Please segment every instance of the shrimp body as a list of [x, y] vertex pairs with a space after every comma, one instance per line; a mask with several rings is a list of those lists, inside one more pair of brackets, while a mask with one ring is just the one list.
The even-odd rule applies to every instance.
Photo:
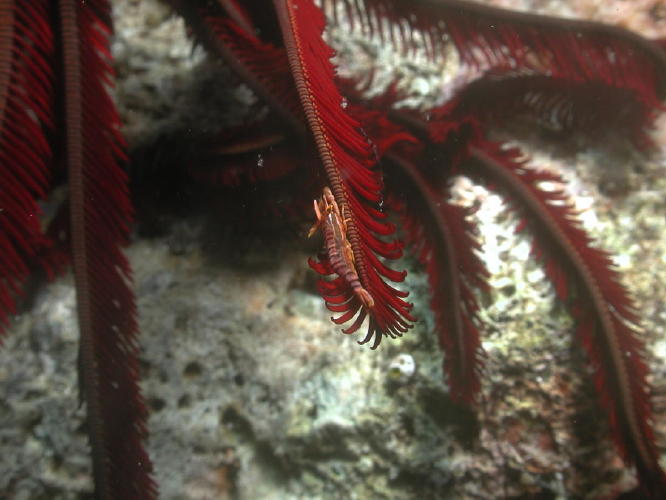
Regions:
[[331, 267], [348, 284], [359, 299], [364, 307], [368, 309], [374, 307], [374, 300], [368, 291], [362, 286], [354, 264], [354, 256], [351, 244], [347, 239], [347, 220], [344, 216], [344, 207], [341, 211], [329, 187], [324, 187], [323, 194], [319, 201], [314, 200], [314, 208], [317, 220], [307, 236], [312, 236], [317, 229], [321, 229], [324, 237], [324, 243]]

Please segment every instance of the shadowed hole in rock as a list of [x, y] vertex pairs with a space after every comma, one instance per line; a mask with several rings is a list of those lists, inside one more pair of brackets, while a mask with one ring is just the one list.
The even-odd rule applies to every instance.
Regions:
[[188, 363], [185, 367], [183, 371], [183, 375], [187, 378], [196, 378], [200, 376], [202, 372], [202, 367], [197, 361], [193, 361]]

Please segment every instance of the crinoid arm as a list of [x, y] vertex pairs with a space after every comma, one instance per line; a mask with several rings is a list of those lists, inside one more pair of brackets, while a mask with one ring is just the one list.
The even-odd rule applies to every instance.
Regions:
[[[369, 328], [364, 342], [375, 336], [374, 345], [378, 344], [382, 335], [397, 336], [405, 332], [413, 319], [409, 312], [411, 305], [404, 301], [406, 294], [387, 284], [385, 280], [402, 281], [404, 274], [392, 270], [379, 260], [378, 256], [393, 260], [401, 254], [401, 246], [397, 241], [389, 242], [378, 237], [391, 235], [394, 227], [385, 221], [385, 215], [381, 210], [383, 184], [375, 155], [369, 142], [360, 132], [358, 123], [345, 112], [342, 98], [335, 84], [333, 67], [329, 60], [333, 53], [323, 40], [324, 16], [318, 7], [308, 0], [294, 2], [278, 1], [274, 2], [282, 30], [286, 50], [300, 100], [317, 147], [331, 189], [336, 200], [348, 210], [347, 236], [354, 254], [354, 261], [362, 286], [374, 299], [374, 307], [361, 309], [362, 301], [341, 288], [341, 281], [326, 298], [335, 298], [336, 308], [345, 303], [348, 308], [341, 318], [351, 319], [358, 310], [360, 316], [370, 315]], [[355, 331], [359, 325], [358, 318], [347, 331]], [[339, 301], [342, 296], [347, 297], [344, 302]]]

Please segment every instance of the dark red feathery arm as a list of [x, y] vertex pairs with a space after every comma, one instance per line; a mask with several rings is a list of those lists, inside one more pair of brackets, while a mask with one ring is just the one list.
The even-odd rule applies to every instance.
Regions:
[[[185, 19], [197, 38], [208, 50], [222, 58], [228, 66], [270, 106], [271, 110], [287, 122], [296, 134], [305, 135], [306, 131], [303, 113], [293, 81], [284, 48], [259, 38], [253, 30], [248, 30], [244, 25], [250, 18], [239, 3], [231, 2], [233, 8], [225, 2], [219, 2], [224, 8], [219, 5], [191, 0], [170, 0], [171, 3]], [[243, 26], [233, 20], [237, 17], [244, 19]], [[229, 10], [235, 14], [229, 15]]]
[[[340, 279], [320, 285], [329, 308], [344, 313], [334, 321], [342, 323], [357, 317], [346, 332], [355, 332], [369, 315], [368, 333], [363, 343], [374, 338], [374, 346], [378, 345], [382, 334], [396, 336], [405, 332], [413, 319], [409, 312], [411, 305], [404, 301], [406, 294], [387, 284], [385, 280], [402, 281], [404, 274], [388, 268], [378, 257], [395, 258], [401, 254], [401, 246], [397, 241], [388, 242], [381, 238], [392, 235], [394, 228], [384, 220], [386, 216], [381, 210], [382, 180], [371, 145], [359, 130], [359, 124], [345, 112], [343, 100], [334, 82], [334, 70], [330, 60], [333, 52], [323, 40], [324, 18], [322, 12], [309, 0], [286, 1], [276, 0], [274, 4], [278, 14], [289, 61], [302, 106], [319, 152], [330, 187], [339, 205], [347, 210], [348, 220], [347, 236], [353, 250], [356, 268], [362, 285], [374, 299], [375, 306], [370, 309], [364, 308], [349, 289], [343, 289]], [[322, 274], [331, 271], [325, 266], [313, 265]]]
[[625, 29], [592, 22], [538, 15], [495, 8], [469, 1], [455, 0], [365, 0], [361, 2], [353, 0], [322, 0], [327, 11], [344, 8], [359, 22], [353, 24], [369, 35], [378, 35], [405, 54], [424, 46], [426, 54], [431, 60], [444, 62], [450, 55], [448, 48], [453, 46], [464, 66], [482, 72], [492, 69], [524, 70], [556, 77], [560, 76], [580, 81], [596, 81], [633, 90], [649, 105], [660, 106], [659, 98], [666, 92], [666, 53], [657, 45]]
[[659, 466], [659, 456], [652, 429], [652, 413], [646, 377], [647, 371], [640, 342], [636, 335], [638, 320], [635, 308], [613, 267], [611, 259], [606, 253], [591, 246], [590, 239], [576, 221], [575, 213], [563, 192], [546, 190], [540, 186], [545, 182], [561, 184], [562, 180], [558, 175], [531, 169], [522, 159], [519, 150], [503, 148], [478, 136], [473, 142], [470, 152], [473, 161], [468, 171], [472, 176], [494, 185], [508, 194], [513, 207], [518, 209], [523, 216], [523, 224], [528, 226], [535, 237], [534, 254], [541, 260], [559, 298], [568, 304], [577, 322], [576, 333], [584, 348], [594, 371], [594, 380], [601, 404], [609, 414], [612, 435], [625, 459], [635, 464], [644, 490], [652, 498], [662, 498], [666, 491], [666, 476]]
[[480, 375], [482, 367], [482, 355], [477, 317], [478, 305], [473, 289], [487, 289], [487, 272], [475, 252], [479, 250], [479, 244], [473, 234], [470, 223], [466, 220], [467, 210], [441, 199], [447, 196], [446, 175], [435, 179], [425, 177], [417, 165], [425, 162], [420, 155], [416, 161], [407, 155], [392, 152], [385, 155], [384, 159], [387, 175], [387, 188], [399, 198], [396, 208], [403, 222], [401, 227], [406, 242], [412, 245], [415, 254], [426, 270], [432, 295], [431, 308], [435, 317], [436, 329], [441, 347], [445, 355], [444, 370], [447, 375], [452, 399], [467, 404], [472, 403], [480, 388]]
[[[473, 290], [487, 290], [487, 272], [476, 254], [479, 244], [472, 234], [472, 227], [467, 218], [467, 210], [446, 201], [450, 176], [454, 173], [461, 156], [454, 151], [444, 159], [440, 154], [437, 164], [433, 165], [431, 150], [425, 144], [389, 118], [384, 110], [400, 97], [394, 86], [370, 100], [364, 99], [350, 79], [340, 82], [346, 96], [351, 99], [348, 108], [352, 116], [363, 124], [363, 128], [375, 145], [386, 174], [387, 205], [400, 215], [402, 235], [426, 270], [431, 290], [431, 305], [435, 318], [435, 329], [445, 356], [444, 369], [448, 377], [451, 397], [458, 402], [471, 403], [479, 392], [482, 354], [476, 316], [478, 304]], [[423, 138], [427, 140], [427, 133], [422, 133]], [[442, 168], [442, 161], [448, 165]]]
[[142, 446], [145, 433], [146, 410], [138, 388], [138, 352], [136, 314], [129, 265], [120, 248], [127, 242], [131, 212], [126, 176], [118, 164], [123, 158], [123, 142], [118, 132], [119, 119], [107, 90], [111, 75], [108, 41], [110, 29], [110, 6], [106, 0], [90, 0], [84, 3], [74, 0], [59, 0], [62, 35], [65, 108], [66, 155], [70, 184], [72, 250], [81, 338], [80, 348], [83, 396], [87, 407], [88, 427], [93, 456], [93, 468], [97, 499], [143, 499], [156, 497], [156, 488], [150, 476], [151, 464]]
[[454, 111], [457, 116], [472, 116], [490, 126], [502, 126], [520, 121], [532, 126], [536, 125], [562, 138], [575, 138], [578, 142], [599, 144], [608, 138], [624, 138], [640, 150], [651, 150], [652, 142], [649, 133], [658, 110], [639, 99], [636, 93], [630, 89], [607, 85], [599, 81], [583, 82], [564, 77], [559, 77], [510, 71], [491, 71], [471, 82], [459, 91], [453, 99], [434, 111], [435, 115]]
[[[247, 182], [252, 183], [275, 180], [282, 177], [304, 165], [308, 161], [301, 155], [296, 155], [294, 151], [299, 151], [299, 144], [279, 131], [277, 126], [272, 120], [259, 120], [253, 123], [229, 128], [211, 137], [207, 137], [197, 144], [196, 150], [191, 152], [184, 161], [188, 166], [188, 174], [198, 181], [223, 186], [238, 186]], [[260, 163], [257, 158], [263, 159]]]
[[2, 0], [0, 4], [0, 334], [7, 325], [9, 315], [15, 312], [15, 302], [21, 295], [25, 281], [36, 265], [44, 267], [50, 273], [47, 259], [42, 258], [52, 243], [43, 233], [40, 226], [40, 210], [36, 201], [45, 197], [51, 184], [51, 170], [52, 153], [49, 137], [54, 127], [54, 112], [52, 107], [54, 87], [54, 33], [49, 23], [53, 10], [50, 1], [40, 0], [27, 3]]

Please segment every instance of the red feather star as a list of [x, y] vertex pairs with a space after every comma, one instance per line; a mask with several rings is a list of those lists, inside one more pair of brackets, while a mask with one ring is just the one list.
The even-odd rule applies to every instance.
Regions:
[[[559, 133], [595, 139], [595, 133], [618, 130], [639, 151], [653, 147], [649, 134], [666, 96], [666, 45], [612, 26], [505, 11], [459, 0], [258, 0], [170, 0], [199, 43], [228, 66], [265, 106], [255, 122], [226, 131], [212, 148], [225, 163], [216, 169], [189, 168], [193, 178], [228, 188], [250, 183], [270, 183], [298, 171], [308, 180], [293, 194], [309, 205], [315, 192], [318, 222], [326, 242], [317, 259], [308, 263], [321, 276], [316, 287], [346, 335], [364, 331], [360, 341], [376, 349], [384, 339], [404, 336], [417, 321], [402, 285], [407, 275], [395, 262], [409, 249], [427, 273], [436, 335], [444, 355], [443, 367], [453, 402], [474, 406], [482, 385], [484, 354], [481, 347], [480, 294], [490, 287], [469, 210], [447, 199], [453, 177], [465, 176], [502, 196], [532, 239], [532, 254], [575, 321], [574, 336], [589, 364], [597, 397], [620, 455], [638, 474], [637, 498], [666, 498], [666, 481], [655, 436], [648, 370], [641, 339], [641, 317], [609, 255], [596, 247], [583, 229], [565, 192], [545, 186], [564, 184], [559, 175], [536, 168], [521, 151], [497, 140], [492, 132], [511, 118], [551, 124]], [[112, 99], [111, 4], [108, 0], [0, 0], [0, 268], [0, 324], [7, 328], [35, 268], [53, 277], [69, 262], [74, 273], [80, 334], [79, 370], [81, 398], [86, 408], [96, 498], [106, 499], [158, 498], [150, 460], [143, 446], [148, 412], [139, 388], [138, 331], [131, 269], [123, 253], [134, 220], [120, 121]], [[442, 64], [454, 52], [465, 70], [476, 76], [438, 105], [426, 110], [405, 106], [398, 79], [372, 98], [366, 90], [373, 75], [339, 78], [325, 34], [327, 23], [347, 24], [349, 30], [375, 38], [402, 55], [421, 53], [433, 64]], [[67, 180], [69, 197], [47, 228], [40, 213], [41, 203], [63, 178]], [[266, 168], [258, 168], [250, 158], [261, 152]]]

